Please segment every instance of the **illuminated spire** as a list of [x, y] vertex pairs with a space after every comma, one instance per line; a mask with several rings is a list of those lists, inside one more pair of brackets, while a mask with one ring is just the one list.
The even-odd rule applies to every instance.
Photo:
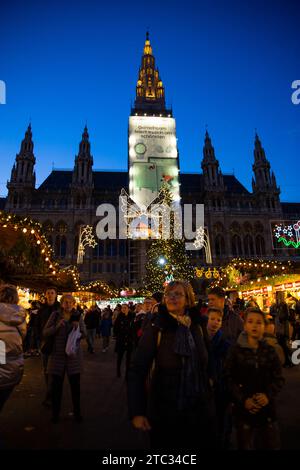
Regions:
[[158, 69], [155, 64], [155, 59], [149, 37], [149, 33], [147, 30], [142, 59], [136, 87], [136, 93], [135, 106], [133, 111], [138, 112], [148, 111], [155, 114], [162, 113], [165, 115], [167, 113], [171, 113], [171, 111], [166, 110], [165, 101], [165, 93], [163, 83], [159, 75]]

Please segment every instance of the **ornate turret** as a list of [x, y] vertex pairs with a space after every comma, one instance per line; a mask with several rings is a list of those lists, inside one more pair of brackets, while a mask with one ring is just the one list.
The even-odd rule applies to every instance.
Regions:
[[84, 208], [91, 203], [92, 194], [93, 186], [93, 173], [92, 169], [93, 163], [93, 158], [91, 154], [91, 148], [87, 126], [85, 126], [81, 141], [79, 144], [79, 152], [75, 159], [75, 163], [72, 178], [71, 190], [72, 198], [72, 203], [77, 209]]
[[72, 179], [73, 184], [81, 186], [92, 185], [93, 181], [92, 167], [93, 165], [93, 158], [90, 152], [90, 147], [89, 136], [87, 126], [85, 126], [84, 131], [82, 135], [82, 139], [79, 145], [79, 152], [75, 159], [75, 164]]
[[17, 209], [19, 208], [30, 207], [32, 193], [35, 188], [36, 178], [34, 167], [36, 160], [33, 152], [34, 146], [32, 135], [31, 124], [29, 124], [24, 138], [21, 143], [20, 151], [16, 156], [16, 160], [12, 168], [10, 181], [7, 184], [8, 192], [7, 205], [6, 207], [8, 210], [12, 208]]
[[203, 157], [201, 165], [203, 171], [204, 179], [204, 186], [205, 190], [224, 190], [224, 186], [223, 177], [222, 173], [219, 167], [219, 163], [215, 156], [215, 151], [213, 145], [212, 147], [211, 138], [206, 130], [205, 139], [205, 143], [203, 149]]
[[254, 160], [253, 168], [254, 174], [254, 178], [252, 178], [252, 188], [254, 194], [258, 200], [258, 205], [263, 208], [271, 209], [275, 210], [280, 209], [280, 203], [279, 199], [280, 189], [277, 185], [275, 175], [270, 169], [271, 167], [269, 162], [266, 157], [265, 151], [256, 132], [255, 137]]
[[149, 38], [149, 34], [147, 31], [143, 54], [136, 87], [136, 93], [135, 104], [131, 114], [143, 114], [148, 112], [150, 114], [160, 114], [164, 115], [172, 114], [171, 111], [166, 109], [165, 100], [165, 92], [162, 80], [161, 80], [158, 69], [155, 64], [155, 57], [153, 56], [152, 47]]

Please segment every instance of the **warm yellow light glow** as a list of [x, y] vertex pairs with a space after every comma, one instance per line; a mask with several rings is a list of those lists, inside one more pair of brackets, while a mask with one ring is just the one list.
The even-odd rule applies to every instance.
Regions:
[[144, 55], [152, 55], [152, 48], [150, 42], [151, 41], [147, 39], [145, 42], [144, 51]]

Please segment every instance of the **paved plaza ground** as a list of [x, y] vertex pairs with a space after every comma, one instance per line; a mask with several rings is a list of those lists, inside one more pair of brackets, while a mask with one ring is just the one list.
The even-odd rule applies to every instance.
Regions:
[[[63, 449], [98, 450], [111, 449], [134, 450], [149, 449], [149, 444], [147, 436], [131, 427], [127, 413], [125, 378], [117, 378], [113, 340], [107, 353], [102, 353], [100, 340], [96, 339], [95, 355], [88, 354], [86, 344], [83, 344], [84, 364], [84, 373], [82, 377], [82, 413], [85, 420], [79, 424], [75, 423], [71, 414], [72, 408], [70, 392], [67, 379], [65, 383], [60, 424], [51, 424], [51, 411], [42, 406], [44, 395], [44, 383], [40, 358], [34, 357], [25, 359], [25, 372], [22, 382], [15, 389], [1, 414], [0, 423], [0, 440], [2, 449], [36, 450], [41, 449]], [[286, 384], [278, 400], [283, 449], [300, 449], [300, 366], [284, 370]]]

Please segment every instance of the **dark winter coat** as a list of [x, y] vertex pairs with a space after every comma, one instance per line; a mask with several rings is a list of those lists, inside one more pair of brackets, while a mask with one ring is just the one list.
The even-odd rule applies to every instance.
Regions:
[[12, 304], [0, 303], [0, 340], [4, 342], [5, 350], [5, 363], [0, 363], [0, 390], [13, 387], [21, 381], [24, 369], [23, 346], [23, 340], [26, 334], [25, 310], [20, 306]]
[[106, 337], [107, 337], [111, 336], [112, 320], [111, 316], [106, 318], [102, 318], [101, 321], [100, 326], [100, 330], [101, 336]]
[[71, 317], [69, 321], [65, 323], [57, 329], [57, 325], [62, 318], [63, 320], [63, 315], [61, 311], [53, 312], [48, 321], [43, 331], [44, 337], [55, 336], [54, 345], [52, 353], [50, 354], [47, 369], [47, 374], [50, 374], [62, 376], [65, 372], [69, 375], [78, 374], [81, 372], [82, 355], [81, 348], [79, 348], [76, 357], [69, 357], [65, 352], [66, 345], [69, 333], [72, 331], [72, 321], [79, 321], [79, 326], [81, 334], [82, 334], [81, 339], [86, 338], [86, 330], [84, 322], [81, 315], [76, 311]]
[[52, 313], [60, 308], [60, 304], [57, 301], [52, 305], [51, 306], [46, 303], [38, 310], [36, 321], [36, 328], [38, 337], [41, 341], [43, 331]]
[[224, 313], [222, 323], [222, 330], [225, 337], [228, 341], [232, 344], [236, 343], [237, 339], [244, 329], [244, 323], [238, 313], [233, 310], [230, 310], [227, 305], [224, 308]]
[[87, 329], [97, 329], [99, 325], [99, 315], [96, 309], [91, 311], [88, 311], [85, 316], [84, 321]]
[[214, 379], [216, 386], [222, 386], [223, 382], [223, 371], [226, 357], [229, 349], [231, 345], [229, 341], [226, 339], [224, 334], [222, 330], [220, 330], [210, 339], [211, 347], [211, 352], [213, 360], [214, 372]]
[[[249, 348], [247, 332], [243, 332], [240, 336], [237, 343], [229, 350], [225, 365], [225, 377], [228, 388], [235, 406], [235, 413], [241, 419], [253, 425], [265, 424], [268, 420], [274, 421], [276, 419], [275, 398], [281, 389], [284, 383], [280, 361], [274, 348], [265, 342], [264, 340], [260, 341], [257, 349]], [[251, 398], [255, 393], [265, 393], [269, 400], [269, 404], [262, 408], [257, 414], [252, 414], [244, 408], [245, 402], [247, 398]]]
[[116, 338], [116, 346], [115, 348], [116, 352], [124, 351], [125, 350], [129, 351], [133, 350], [135, 342], [134, 314], [130, 312], [126, 315], [121, 312], [118, 316], [114, 324], [114, 335]]
[[136, 314], [134, 322], [135, 336], [135, 344], [137, 345], [138, 342], [143, 333], [144, 329], [144, 323], [147, 316], [147, 313], [143, 311], [141, 311], [137, 314]]
[[[138, 344], [128, 376], [128, 401], [130, 418], [137, 416], [148, 416], [151, 424], [155, 423], [158, 428], [160, 424], [182, 422], [183, 417], [188, 427], [191, 422], [198, 422], [200, 427], [204, 419], [204, 412], [206, 415], [211, 406], [212, 391], [209, 383], [208, 364], [208, 353], [204, 341], [202, 329], [196, 318], [192, 319], [191, 331], [195, 344], [200, 366], [198, 372], [201, 384], [201, 391], [195, 404], [189, 408], [178, 411], [178, 398], [180, 386], [181, 373], [183, 365], [183, 357], [174, 352], [175, 339], [178, 323], [163, 307], [160, 311], [156, 315], [153, 323], [147, 326]], [[154, 363], [155, 365], [148, 396], [145, 387], [145, 382]], [[158, 334], [161, 330], [161, 339], [158, 346]]]

